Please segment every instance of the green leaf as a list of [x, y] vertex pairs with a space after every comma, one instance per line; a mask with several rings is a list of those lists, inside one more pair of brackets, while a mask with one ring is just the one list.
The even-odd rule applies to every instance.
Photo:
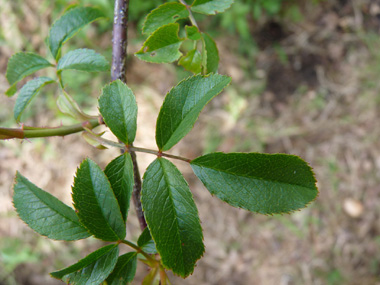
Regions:
[[40, 91], [44, 86], [55, 82], [54, 80], [48, 77], [38, 77], [28, 82], [22, 87], [16, 100], [16, 102], [14, 108], [14, 118], [18, 121], [19, 121], [23, 112], [30, 103], [32, 100]]
[[144, 251], [150, 254], [156, 254], [157, 252], [157, 250], [154, 242], [152, 238], [150, 233], [149, 228], [145, 228], [138, 239], [137, 243], [140, 248]]
[[185, 5], [179, 3], [175, 3], [166, 3], [161, 5], [157, 8], [153, 10], [150, 14], [148, 14], [143, 26], [143, 34], [150, 34], [159, 28], [163, 26], [168, 24], [173, 23], [180, 19], [186, 18], [190, 15]]
[[187, 183], [180, 172], [172, 163], [165, 159], [161, 158], [157, 158], [148, 168], [144, 175], [141, 200], [146, 220], [150, 231], [162, 260], [162, 263], [165, 268], [170, 269], [176, 274], [185, 277], [192, 273], [196, 262], [204, 253], [203, 236], [196, 206]]
[[162, 106], [157, 120], [156, 129], [156, 141], [160, 150], [168, 150], [177, 143], [191, 130], [201, 111], [208, 102], [222, 91], [230, 82], [232, 78], [216, 74], [211, 74], [207, 76], [198, 75], [190, 77], [182, 81], [167, 94]]
[[104, 172], [109, 180], [113, 191], [120, 207], [120, 208], [124, 222], [126, 222], [128, 213], [129, 206], [134, 184], [133, 165], [131, 155], [128, 153], [124, 153], [110, 162], [107, 166]]
[[233, 206], [264, 214], [273, 214], [288, 213], [305, 207], [318, 196], [318, 192], [314, 175], [310, 166], [300, 158], [294, 155], [278, 154], [244, 153], [212, 153], [194, 159], [191, 163], [194, 172], [212, 194]]
[[231, 6], [234, 1], [235, 0], [195, 0], [192, 5], [191, 8], [192, 11], [208, 15], [214, 15], [214, 14], [223, 12]]
[[110, 276], [106, 279], [107, 283], [107, 285], [121, 285], [128, 284], [133, 280], [136, 273], [137, 263], [137, 253], [135, 252], [130, 252], [123, 255], [119, 256], [115, 267], [113, 271]]
[[200, 73], [201, 71], [202, 57], [200, 53], [197, 49], [195, 49], [188, 52], [187, 55], [183, 56], [179, 61], [179, 65], [183, 66], [186, 69], [194, 73]]
[[178, 37], [179, 28], [179, 24], [169, 24], [159, 28], [145, 41], [141, 50], [134, 54], [140, 59], [148, 62], [157, 63], [170, 63], [175, 61], [182, 55], [179, 49], [181, 45], [183, 40]]
[[41, 235], [45, 236], [51, 239], [68, 241], [81, 239], [89, 237], [90, 235], [80, 223], [73, 209], [63, 203], [52, 195], [37, 187], [18, 172], [16, 173], [16, 181], [14, 188], [13, 202], [17, 212], [21, 219], [31, 228]]
[[84, 27], [88, 24], [100, 18], [104, 17], [103, 13], [98, 9], [90, 7], [76, 7], [67, 11], [53, 24], [49, 32], [49, 47], [53, 56], [57, 61], [60, 57], [60, 51], [63, 44], [71, 38]]
[[109, 64], [105, 57], [97, 53], [93, 50], [89, 49], [77, 49], [67, 53], [67, 54], [60, 59], [57, 65], [57, 71], [72, 69], [83, 71], [91, 72], [95, 72], [108, 71], [109, 69]]
[[11, 86], [5, 93], [9, 96], [14, 95], [17, 90], [15, 84], [27, 76], [32, 74], [37, 71], [47, 67], [54, 66], [48, 61], [39, 55], [32, 53], [20, 52], [15, 54], [9, 59], [6, 73], [6, 77], [8, 81]]
[[197, 27], [193, 26], [185, 26], [186, 34], [187, 34], [187, 38], [193, 40], [197, 40], [201, 39], [201, 35]]
[[202, 33], [203, 41], [204, 45], [203, 46], [206, 59], [204, 65], [205, 70], [206, 68], [206, 74], [211, 73], [215, 73], [218, 71], [219, 59], [219, 55], [218, 50], [216, 44], [212, 38], [207, 34], [206, 33]]
[[82, 121], [86, 121], [95, 118], [85, 114], [74, 99], [64, 90], [63, 89], [57, 100], [57, 105], [59, 109], [62, 113], [70, 116], [78, 120]]
[[119, 80], [117, 80], [105, 86], [102, 90], [102, 94], [99, 99], [100, 112], [105, 122], [118, 139], [126, 144], [132, 144], [135, 138], [137, 125], [137, 106], [135, 97], [131, 89], [125, 84]]
[[53, 278], [60, 279], [67, 284], [76, 284], [80, 285], [85, 284], [101, 284], [109, 275], [115, 267], [118, 259], [119, 249], [117, 244], [111, 244], [103, 247], [93, 252], [78, 262], [64, 269], [50, 273]]
[[95, 237], [107, 241], [116, 241], [124, 239], [126, 234], [126, 229], [120, 210], [120, 208], [106, 176], [97, 164], [89, 159], [85, 159], [78, 169], [74, 181], [74, 185], [72, 189], [72, 194], [75, 208], [80, 221]]

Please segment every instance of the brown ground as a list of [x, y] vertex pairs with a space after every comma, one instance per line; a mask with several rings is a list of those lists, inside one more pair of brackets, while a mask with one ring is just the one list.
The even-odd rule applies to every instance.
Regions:
[[[380, 28], [380, 8], [377, 1], [324, 1], [321, 5], [302, 4], [304, 20], [297, 23], [276, 19], [252, 24], [252, 35], [258, 43], [259, 51], [253, 58], [237, 53], [238, 38], [229, 36], [217, 38], [221, 56], [220, 72], [233, 76], [233, 84], [206, 108], [193, 130], [171, 153], [193, 158], [207, 151], [247, 151], [284, 152], [301, 156], [314, 168], [320, 191], [318, 199], [308, 208], [291, 215], [277, 216], [261, 216], [231, 207], [212, 197], [191, 172], [189, 165], [178, 163], [189, 182], [199, 209], [205, 238], [206, 250], [193, 275], [184, 281], [173, 278], [173, 284], [255, 284], [259, 285], [296, 284], [380, 284], [380, 122], [379, 118]], [[0, 284], [60, 284], [48, 276], [48, 272], [66, 266], [100, 246], [98, 242], [92, 239], [73, 243], [54, 242], [37, 236], [18, 219], [11, 204], [13, 174], [18, 170], [40, 187], [49, 191], [70, 204], [70, 188], [76, 168], [85, 156], [93, 158], [103, 167], [118, 154], [116, 150], [99, 151], [91, 148], [76, 134], [65, 138], [37, 139], [21, 143], [17, 141], [0, 141]], [[154, 123], [164, 95], [177, 82], [174, 66], [146, 64], [132, 57], [128, 74], [129, 84], [135, 92], [139, 105], [139, 126], [136, 145], [154, 148]], [[40, 34], [47, 35], [50, 19], [41, 16], [39, 1], [27, 1], [19, 11], [7, 0], [0, 0], [1, 13], [0, 21], [5, 40], [0, 49], [0, 95], [8, 86], [4, 77], [7, 60], [11, 54], [24, 48], [36, 50], [42, 54], [46, 52]], [[37, 125], [59, 125], [53, 113], [45, 111], [50, 99], [33, 105], [35, 112], [44, 112], [27, 122]], [[14, 99], [0, 96], [0, 124], [10, 126]], [[128, 226], [129, 238], [135, 239], [140, 232], [132, 211]], [[145, 169], [154, 157], [147, 155], [139, 155], [141, 171]], [[145, 274], [145, 268], [139, 263], [138, 280]], [[110, 35], [101, 38], [101, 45], [110, 40]], [[99, 90], [93, 90], [91, 103], [98, 95]], [[130, 47], [130, 53], [140, 48], [137, 44]], [[99, 87], [109, 79], [97, 79]], [[21, 12], [24, 21], [16, 20]], [[49, 15], [50, 7], [42, 13]], [[274, 45], [281, 45], [280, 52]]]

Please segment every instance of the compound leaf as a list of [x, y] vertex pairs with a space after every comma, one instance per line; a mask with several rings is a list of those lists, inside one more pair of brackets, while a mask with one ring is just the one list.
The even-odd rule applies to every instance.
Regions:
[[207, 76], [196, 75], [182, 81], [169, 92], [166, 96], [162, 106], [157, 120], [156, 129], [156, 141], [160, 150], [168, 150], [177, 143], [191, 130], [201, 111], [208, 102], [222, 91], [230, 82], [232, 78], [216, 74], [211, 74]]
[[154, 242], [152, 238], [148, 227], [146, 228], [145, 228], [138, 239], [137, 243], [140, 248], [144, 251], [150, 254], [156, 254], [157, 252], [157, 250]]
[[37, 71], [47, 67], [54, 66], [50, 62], [45, 59], [37, 54], [24, 52], [20, 52], [15, 54], [9, 59], [6, 73], [6, 77], [8, 81], [11, 86], [5, 93], [9, 96], [14, 95], [17, 89], [15, 84], [27, 76], [32, 74]]
[[60, 51], [63, 44], [71, 38], [85, 26], [90, 23], [100, 18], [104, 17], [104, 14], [98, 9], [91, 7], [76, 7], [66, 11], [58, 20], [54, 22], [49, 32], [49, 36], [48, 41], [50, 50], [54, 58], [57, 60], [60, 58]]
[[110, 274], [115, 267], [118, 259], [119, 249], [117, 244], [112, 244], [101, 248], [93, 252], [78, 262], [64, 269], [50, 273], [53, 278], [60, 279], [67, 284], [101, 284]]
[[191, 8], [192, 11], [208, 15], [214, 15], [214, 14], [223, 12], [231, 6], [234, 1], [235, 0], [195, 0], [192, 5]]
[[140, 59], [148, 62], [157, 63], [169, 63], [173, 62], [179, 58], [182, 54], [179, 50], [181, 44], [183, 40], [178, 37], [179, 28], [179, 24], [176, 23], [163, 26], [156, 30], [145, 42], [141, 50], [134, 54]]
[[191, 161], [191, 166], [196, 175], [211, 193], [232, 206], [263, 214], [275, 214], [288, 213], [305, 207], [318, 196], [318, 191], [316, 185], [316, 181], [312, 170], [308, 164], [300, 158], [294, 155], [278, 154], [244, 153], [211, 153], [206, 155], [199, 157]]
[[137, 125], [137, 106], [134, 94], [130, 88], [120, 80], [116, 80], [103, 88], [99, 101], [100, 112], [102, 115], [105, 122], [118, 139], [126, 144], [132, 144], [135, 138]]
[[161, 158], [157, 158], [147, 169], [144, 175], [142, 191], [142, 204], [146, 220], [157, 249], [161, 257], [163, 266], [184, 278], [193, 272], [197, 260], [202, 256], [204, 251], [203, 236], [196, 206], [187, 183], [180, 172], [172, 163], [165, 159]]
[[48, 77], [39, 77], [29, 81], [22, 87], [16, 100], [16, 102], [14, 108], [14, 118], [18, 121], [19, 121], [23, 112], [33, 99], [40, 91], [44, 86], [54, 82], [56, 81]]
[[75, 208], [80, 221], [88, 230], [92, 234], [97, 238], [107, 241], [116, 241], [124, 239], [126, 234], [125, 225], [120, 210], [120, 208], [106, 176], [97, 164], [90, 159], [86, 159], [81, 164], [77, 171], [72, 190], [72, 194]]
[[60, 59], [57, 65], [57, 70], [59, 71], [64, 70], [71, 69], [90, 72], [98, 72], [105, 71], [109, 70], [109, 64], [105, 57], [97, 53], [93, 50], [89, 49], [77, 49], [69, 52]]
[[175, 3], [166, 3], [161, 5], [157, 8], [153, 10], [150, 14], [148, 14], [143, 26], [143, 34], [150, 34], [159, 28], [163, 26], [171, 23], [175, 23], [177, 20], [188, 17], [189, 13], [185, 5], [179, 3]]
[[107, 285], [124, 285], [128, 284], [133, 280], [136, 273], [137, 263], [137, 253], [135, 252], [130, 252], [123, 255], [119, 256], [115, 267], [113, 271], [110, 276], [106, 279], [107, 283]]
[[14, 186], [14, 191], [13, 202], [17, 212], [21, 219], [31, 228], [41, 235], [45, 236], [51, 239], [68, 241], [82, 239], [89, 237], [90, 235], [85, 228], [81, 225], [77, 216], [76, 215], [74, 210], [47, 192], [39, 188], [19, 173], [17, 171], [16, 178], [16, 182]]
[[189, 51], [186, 55], [181, 58], [178, 63], [186, 69], [194, 73], [200, 73], [201, 71], [202, 57], [200, 52], [196, 49]]
[[218, 71], [219, 59], [219, 53], [216, 44], [212, 38], [207, 34], [206, 33], [202, 33], [203, 41], [203, 50], [205, 57], [204, 67], [206, 71], [205, 74], [211, 73], [215, 73]]
[[120, 209], [124, 222], [126, 222], [134, 183], [133, 166], [131, 155], [128, 153], [124, 153], [110, 162], [107, 166], [104, 172], [109, 180], [113, 191], [120, 207]]

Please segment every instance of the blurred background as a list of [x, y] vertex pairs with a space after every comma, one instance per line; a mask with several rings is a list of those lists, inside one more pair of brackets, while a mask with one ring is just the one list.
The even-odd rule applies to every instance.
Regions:
[[[218, 44], [221, 59], [219, 72], [233, 77], [232, 84], [206, 107], [191, 133], [170, 152], [191, 158], [213, 151], [285, 153], [298, 155], [310, 163], [316, 174], [320, 195], [308, 208], [290, 215], [264, 216], [233, 208], [213, 197], [194, 176], [187, 163], [175, 162], [185, 174], [198, 206], [205, 238], [206, 252], [198, 263], [193, 275], [184, 280], [172, 278], [173, 284], [256, 284], [260, 285], [313, 284], [380, 284], [380, 2], [367, 0], [235, 0], [235, 4], [222, 15], [196, 17], [201, 29], [211, 34]], [[103, 167], [119, 154], [117, 149], [97, 150], [88, 145], [78, 133], [62, 138], [0, 141], [0, 284], [62, 284], [48, 276], [49, 272], [68, 266], [103, 244], [90, 238], [76, 242], [56, 242], [41, 237], [28, 228], [17, 216], [12, 205], [12, 186], [16, 169], [37, 185], [71, 205], [71, 187], [76, 168], [85, 157], [91, 157]], [[16, 97], [8, 98], [3, 94], [9, 86], [5, 77], [7, 62], [10, 56], [17, 51], [31, 51], [50, 56], [44, 43], [51, 25], [70, 3], [98, 5], [112, 20], [113, 4], [111, 0], [26, 0], [0, 0], [0, 126], [16, 127], [12, 111]], [[156, 117], [165, 95], [171, 87], [190, 74], [175, 64], [151, 64], [140, 61], [132, 55], [140, 48], [144, 40], [140, 30], [146, 14], [164, 0], [130, 0], [128, 83], [135, 93], [139, 104], [137, 146], [155, 148], [154, 134]], [[63, 77], [70, 93], [88, 113], [97, 114], [97, 98], [103, 85], [109, 82], [110, 76], [106, 73], [97, 75], [65, 70]], [[61, 114], [56, 107], [57, 89], [49, 85], [35, 100], [23, 118], [25, 124], [37, 126], [55, 126], [74, 123]], [[83, 30], [64, 47], [64, 51], [80, 47], [93, 48], [111, 60], [111, 20], [101, 20]], [[128, 238], [135, 241], [141, 232], [133, 210], [129, 214]], [[154, 157], [138, 153], [141, 171], [145, 170]], [[136, 284], [140, 282], [147, 271], [139, 262]], [[38, 73], [49, 75], [49, 70]]]

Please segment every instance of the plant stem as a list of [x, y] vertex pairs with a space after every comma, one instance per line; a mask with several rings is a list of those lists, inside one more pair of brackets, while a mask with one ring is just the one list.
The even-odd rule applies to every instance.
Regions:
[[148, 260], [154, 263], [157, 263], [158, 261], [150, 256], [150, 255], [141, 249], [140, 247], [133, 243], [127, 240], [122, 240], [119, 242], [127, 245], [134, 249], [139, 253], [140, 253]]
[[[127, 82], [126, 73], [127, 46], [128, 44], [127, 37], [128, 33], [128, 20], [129, 0], [115, 0], [114, 11], [113, 34], [112, 41], [113, 47], [112, 56], [111, 79], [113, 81], [118, 79], [125, 83]], [[132, 196], [140, 226], [143, 231], [147, 226], [142, 209], [140, 198], [141, 192], [141, 179], [135, 152], [133, 151], [130, 152], [133, 164], [134, 176], [134, 186]]]
[[21, 139], [28, 138], [47, 137], [60, 136], [64, 136], [75, 133], [83, 131], [87, 128], [87, 129], [91, 129], [96, 127], [100, 125], [102, 121], [98, 118], [94, 119], [91, 119], [87, 121], [77, 124], [69, 126], [63, 126], [52, 128], [44, 128], [24, 127], [16, 129], [17, 128], [0, 128], [0, 139], [11, 139], [16, 138]]
[[197, 27], [199, 29], [198, 25], [194, 17], [190, 8], [191, 6], [187, 4], [184, 0], [179, 0], [180, 3], [186, 6], [187, 9], [189, 13], [189, 18], [193, 26]]
[[131, 146], [127, 149], [130, 151], [132, 150], [134, 151], [147, 153], [154, 154], [160, 157], [160, 156], [165, 157], [171, 158], [184, 161], [190, 163], [191, 161], [192, 160], [184, 157], [183, 157], [170, 154], [164, 153], [157, 151], [149, 149], [137, 147]]

